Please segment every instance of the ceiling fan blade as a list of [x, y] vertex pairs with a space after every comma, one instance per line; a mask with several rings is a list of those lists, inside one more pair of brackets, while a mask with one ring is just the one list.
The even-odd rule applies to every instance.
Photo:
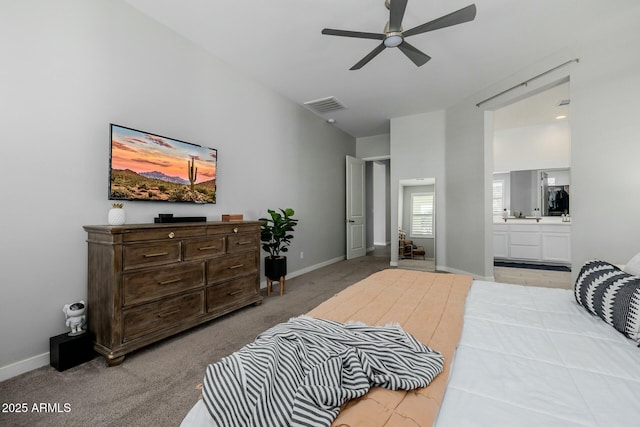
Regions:
[[322, 30], [322, 34], [327, 35], [339, 36], [348, 37], [370, 39], [383, 40], [385, 37], [385, 35], [381, 33], [376, 33], [360, 32], [343, 30], [331, 29], [326, 28]]
[[403, 37], [408, 37], [414, 35], [436, 30], [447, 27], [471, 21], [476, 17], [476, 8], [475, 4], [471, 4], [471, 5], [426, 23], [403, 32]]
[[352, 67], [351, 66], [350, 70], [357, 70], [361, 68], [374, 58], [376, 56], [384, 50], [385, 50], [386, 46], [382, 43], [379, 45], [361, 60], [356, 64]]
[[419, 67], [423, 65], [432, 58], [416, 48], [405, 41], [398, 46], [398, 47], [415, 65]]
[[407, 0], [390, 0], [390, 10], [389, 31], [393, 32], [397, 32], [401, 31], [401, 25], [407, 4]]

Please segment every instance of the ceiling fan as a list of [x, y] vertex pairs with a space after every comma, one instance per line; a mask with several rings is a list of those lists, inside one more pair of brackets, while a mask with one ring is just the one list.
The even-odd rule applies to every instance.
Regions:
[[390, 16], [383, 33], [371, 33], [331, 29], [325, 28], [321, 34], [348, 37], [382, 40], [383, 42], [350, 69], [356, 70], [361, 68], [388, 47], [397, 47], [419, 68], [432, 58], [406, 42], [405, 38], [411, 36], [471, 21], [476, 17], [476, 6], [473, 4], [411, 29], [404, 31], [401, 26], [408, 0], [385, 0], [385, 6], [390, 10]]

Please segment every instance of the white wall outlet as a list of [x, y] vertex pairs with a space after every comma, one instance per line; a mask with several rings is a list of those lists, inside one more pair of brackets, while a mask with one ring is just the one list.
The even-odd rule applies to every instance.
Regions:
[[303, 259], [304, 258], [304, 254], [301, 250], [300, 255], [300, 259]]

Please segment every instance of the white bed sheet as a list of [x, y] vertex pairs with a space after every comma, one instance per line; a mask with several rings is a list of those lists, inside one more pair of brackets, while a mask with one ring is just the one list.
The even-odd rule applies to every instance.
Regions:
[[511, 426], [605, 426], [619, 427], [640, 425], [640, 348], [633, 342], [576, 303], [571, 290], [540, 288], [481, 281], [474, 281], [467, 299], [462, 337], [455, 356], [453, 368], [437, 421], [436, 427]]
[[[635, 343], [578, 305], [571, 290], [540, 288], [481, 281], [474, 281], [467, 299], [462, 337], [456, 353], [445, 396], [436, 423], [437, 427], [544, 427], [560, 426], [565, 427], [590, 426], [615, 427], [640, 426], [640, 350]], [[203, 403], [199, 401], [183, 420], [182, 427], [206, 427], [214, 425]]]

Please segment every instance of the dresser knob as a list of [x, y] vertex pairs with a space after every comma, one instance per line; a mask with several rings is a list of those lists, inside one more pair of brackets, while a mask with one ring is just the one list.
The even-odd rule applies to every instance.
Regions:
[[168, 235], [169, 238], [172, 239], [175, 237], [175, 233], [174, 232], [170, 232]]
[[238, 228], [237, 227], [233, 229], [233, 232], [236, 233], [238, 232]]

